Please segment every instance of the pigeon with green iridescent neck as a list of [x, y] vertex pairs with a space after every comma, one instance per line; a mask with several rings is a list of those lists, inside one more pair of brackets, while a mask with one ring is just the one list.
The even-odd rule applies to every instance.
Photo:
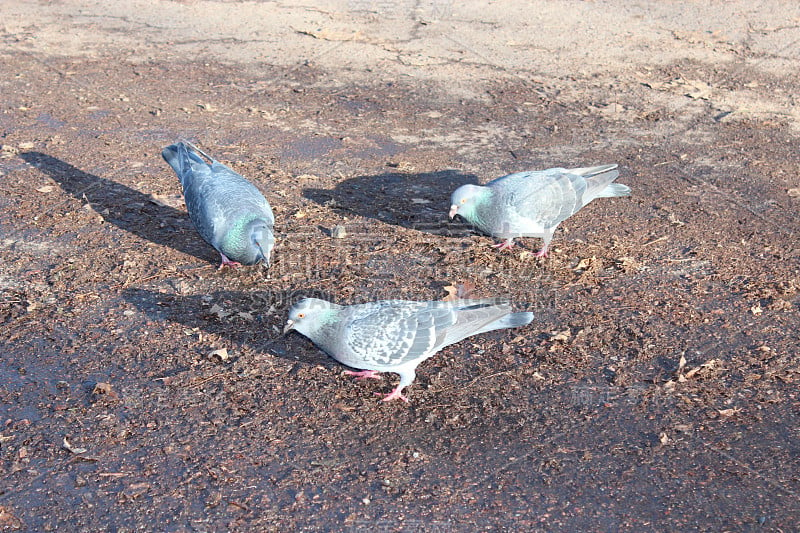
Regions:
[[473, 335], [499, 329], [519, 327], [531, 322], [534, 314], [527, 312], [513, 313], [508, 301], [500, 298], [426, 302], [387, 300], [348, 306], [344, 306], [314, 298], [306, 298], [294, 304], [290, 311], [284, 333], [294, 329], [308, 338], [340, 363], [361, 370], [357, 372], [345, 371], [358, 379], [377, 378], [378, 372], [393, 372], [401, 375], [399, 384], [383, 401], [399, 400], [409, 401], [401, 392], [414, 381], [417, 366], [443, 348]]
[[163, 149], [162, 156], [175, 171], [181, 183], [189, 216], [200, 235], [220, 253], [222, 261], [220, 267], [231, 266], [261, 264], [268, 267], [274, 242], [273, 228], [274, 218], [270, 205], [259, 190], [242, 176], [207, 155], [189, 143], [182, 141]]
[[627, 185], [612, 183], [619, 175], [616, 165], [604, 165], [595, 167], [570, 169], [560, 168], [516, 173], [498, 178], [482, 186], [469, 184], [459, 187], [451, 196], [450, 218], [459, 215], [479, 230], [505, 241], [494, 246], [503, 249], [513, 248], [513, 239], [521, 237], [538, 237], [543, 239], [545, 245], [534, 256], [541, 257], [546, 256], [555, 230], [559, 224], [596, 198], [628, 196], [631, 190]]

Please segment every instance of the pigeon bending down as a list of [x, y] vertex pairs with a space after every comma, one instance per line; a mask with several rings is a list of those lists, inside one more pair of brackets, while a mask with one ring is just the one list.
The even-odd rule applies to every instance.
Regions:
[[505, 241], [494, 246], [503, 249], [513, 248], [514, 237], [538, 237], [543, 239], [545, 245], [534, 256], [541, 257], [546, 256], [555, 230], [559, 224], [596, 198], [630, 196], [630, 189], [627, 185], [612, 183], [619, 175], [615, 164], [584, 168], [565, 169], [561, 168], [516, 173], [498, 178], [482, 186], [469, 184], [459, 187], [452, 195], [449, 215], [451, 219], [457, 214], [482, 231]]
[[497, 298], [465, 300], [420, 302], [396, 300], [387, 300], [348, 306], [342, 306], [321, 299], [307, 298], [295, 303], [290, 310], [284, 333], [294, 329], [301, 333], [342, 364], [361, 370], [360, 372], [345, 371], [358, 379], [373, 378], [380, 372], [393, 372], [401, 375], [399, 384], [383, 401], [399, 399], [409, 401], [401, 392], [414, 381], [416, 366], [443, 348], [473, 335], [498, 329], [523, 326], [531, 322], [533, 314], [529, 312], [512, 313], [512, 308], [507, 300]]
[[[189, 216], [200, 235], [220, 253], [222, 261], [220, 268], [224, 266], [252, 265], [259, 263], [269, 266], [271, 252], [274, 245], [273, 227], [274, 217], [270, 205], [258, 189], [243, 177], [207, 155], [189, 143], [181, 141], [162, 150], [162, 156], [176, 172], [181, 183]], [[201, 156], [210, 160], [209, 164]]]

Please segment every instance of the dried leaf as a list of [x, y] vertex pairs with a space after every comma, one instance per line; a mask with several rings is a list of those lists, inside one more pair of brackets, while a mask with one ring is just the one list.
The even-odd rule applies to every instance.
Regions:
[[568, 340], [572, 332], [568, 329], [566, 329], [558, 332], [551, 332], [550, 340], [555, 341], [559, 341], [564, 342]]
[[685, 375], [686, 378], [692, 378], [696, 374], [701, 372], [705, 373], [707, 371], [712, 370], [716, 368], [720, 365], [721, 361], [717, 359], [712, 359], [688, 371]]
[[20, 519], [13, 514], [9, 508], [4, 506], [0, 506], [0, 529], [6, 530], [11, 529], [22, 529], [26, 526]]
[[639, 263], [635, 259], [631, 257], [624, 256], [619, 258], [615, 259], [616, 264], [622, 271], [626, 273], [630, 273], [638, 271], [640, 267]]
[[208, 313], [217, 315], [219, 319], [223, 319], [231, 314], [218, 304], [214, 304]]
[[347, 233], [345, 225], [337, 225], [332, 228], [330, 232], [330, 236], [335, 239], [342, 239], [347, 237]]
[[725, 417], [725, 418], [733, 416], [741, 412], [741, 408], [728, 408], [730, 409], [726, 409], [718, 410], [718, 412], [721, 417]]
[[67, 437], [65, 436], [63, 440], [62, 447], [72, 453], [77, 454], [85, 454], [88, 450], [84, 448], [75, 447], [69, 442]]
[[465, 299], [469, 298], [474, 291], [476, 287], [473, 283], [469, 281], [465, 281], [465, 282], [457, 285], [457, 293], [458, 298]]
[[668, 216], [669, 221], [672, 225], [681, 226], [685, 225], [685, 223], [678, 218], [674, 213], [670, 213]]
[[602, 261], [598, 260], [596, 256], [592, 256], [590, 257], [581, 259], [573, 270], [578, 273], [589, 271], [598, 271], [602, 266]]
[[160, 195], [158, 194], [152, 194], [147, 198], [150, 202], [161, 207], [171, 207], [177, 209], [185, 209], [185, 202], [182, 194], [175, 193], [175, 194]]
[[458, 287], [452, 285], [444, 286], [444, 290], [447, 292], [447, 296], [443, 297], [443, 301], [454, 301], [459, 299], [458, 294]]
[[222, 348], [213, 351], [209, 353], [208, 357], [211, 359], [215, 359], [223, 363], [227, 362], [230, 358], [226, 348]]
[[108, 383], [99, 382], [95, 384], [93, 389], [92, 394], [104, 394], [113, 395], [112, 385]]
[[46, 185], [36, 189], [37, 192], [44, 193], [49, 193], [53, 191], [54, 187], [51, 185]]

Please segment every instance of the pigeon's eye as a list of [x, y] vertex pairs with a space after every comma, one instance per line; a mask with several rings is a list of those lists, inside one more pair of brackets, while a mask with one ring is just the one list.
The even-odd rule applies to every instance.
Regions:
[[305, 317], [305, 313], [300, 313], [296, 316], [301, 319]]
[[462, 204], [466, 203], [467, 198], [466, 200], [466, 198], [462, 198], [460, 202]]

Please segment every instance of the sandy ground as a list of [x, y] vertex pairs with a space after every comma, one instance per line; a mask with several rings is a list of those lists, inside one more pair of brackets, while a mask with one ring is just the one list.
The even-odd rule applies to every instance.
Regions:
[[[798, 104], [800, 4], [780, 1], [712, 3], [592, 1], [480, 2], [351, 0], [347, 2], [65, 2], [0, 2], [0, 133], [0, 228], [4, 261], [0, 267], [0, 527], [11, 530], [142, 531], [506, 531], [796, 530], [800, 517], [800, 398], [797, 391], [800, 290]], [[457, 285], [472, 287], [474, 296], [505, 296], [537, 315], [531, 327], [470, 338], [422, 364], [407, 403], [381, 404], [373, 393], [389, 391], [398, 378], [356, 383], [301, 335], [280, 336], [288, 305], [303, 295], [321, 295], [345, 304], [381, 298], [440, 299]], [[500, 253], [488, 246], [495, 241], [445, 217], [453, 188], [519, 170], [613, 163], [634, 192], [630, 198], [597, 200], [561, 226], [545, 261], [530, 256], [541, 242], [527, 238], [515, 252]], [[161, 148], [184, 136], [258, 184], [275, 209], [278, 240], [271, 269], [216, 270], [216, 253], [198, 237], [186, 215], [176, 178], [160, 157]], [[335, 224], [348, 229], [345, 239], [330, 238]]]

